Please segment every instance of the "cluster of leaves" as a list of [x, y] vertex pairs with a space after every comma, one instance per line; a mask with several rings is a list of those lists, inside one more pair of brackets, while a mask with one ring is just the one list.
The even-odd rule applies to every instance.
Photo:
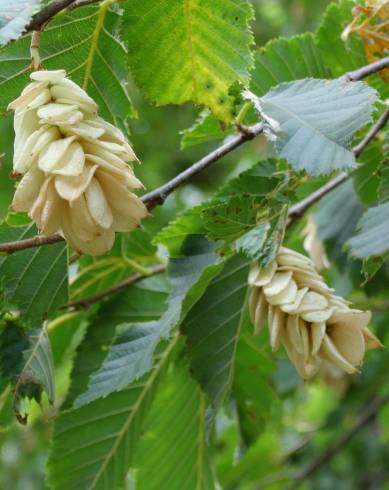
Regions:
[[[272, 431], [282, 420], [281, 405], [300, 384], [289, 363], [274, 363], [267, 345], [266, 332], [255, 338], [247, 314], [247, 275], [252, 259], [264, 266], [271, 260], [285, 236], [292, 246], [301, 247], [301, 226], [286, 231], [288, 205], [318, 187], [325, 178], [306, 179], [305, 175], [318, 176], [342, 169], [352, 170], [352, 178], [320, 202], [313, 216], [332, 263], [331, 280], [340, 293], [353, 295], [358, 302], [385, 301], [389, 244], [388, 175], [384, 153], [386, 141], [380, 138], [362, 155], [358, 169], [350, 144], [363, 138], [362, 128], [376, 118], [376, 101], [389, 95], [386, 83], [374, 76], [367, 83], [346, 81], [342, 75], [367, 63], [361, 41], [355, 33], [344, 43], [339, 36], [351, 16], [353, 0], [343, 0], [328, 7], [317, 32], [273, 40], [256, 50], [251, 29], [254, 12], [249, 0], [223, 0], [187, 2], [180, 0], [114, 2], [107, 0], [97, 5], [88, 5], [57, 15], [41, 36], [40, 54], [45, 69], [62, 68], [98, 102], [102, 116], [128, 132], [137, 113], [126, 82], [130, 73], [142, 94], [156, 106], [193, 102], [202, 108], [199, 116], [182, 134], [182, 148], [223, 139], [236, 131], [236, 126], [263, 119], [265, 134], [275, 145], [258, 147], [273, 157], [259, 161], [257, 144], [246, 155], [245, 167], [234, 164], [233, 176], [206, 199], [176, 216], [181, 202], [173, 206], [170, 223], [159, 210], [144, 229], [119, 237], [110, 256], [98, 258], [80, 257], [75, 264], [63, 243], [35, 248], [0, 257], [1, 317], [0, 326], [0, 416], [13, 410], [22, 423], [37, 413], [33, 398], [54, 416], [52, 442], [47, 468], [50, 489], [116, 489], [136, 482], [137, 489], [213, 489], [219, 481], [224, 488], [253, 489], [257, 481], [277, 469], [286, 454]], [[24, 35], [0, 51], [0, 109], [4, 114], [8, 105], [28, 81], [30, 35]], [[34, 236], [35, 227], [12, 215], [0, 227], [0, 243]], [[359, 382], [367, 399], [382, 388], [382, 374], [388, 356], [381, 356]], [[101, 301], [84, 302], [78, 310], [70, 305], [101, 292], [140, 270], [145, 279]], [[12, 131], [9, 117], [0, 122], [5, 136], [0, 145], [5, 157], [2, 173], [9, 169], [12, 158]], [[13, 183], [2, 178], [0, 204], [3, 216], [9, 205]], [[166, 272], [148, 276], [154, 265], [167, 262]], [[362, 267], [369, 281], [364, 294], [359, 289]], [[325, 414], [330, 414], [335, 403], [328, 402]], [[335, 416], [342, 421], [347, 405]], [[289, 439], [301, 443], [296, 430]], [[312, 415], [317, 426], [325, 421]], [[54, 407], [48, 409], [44, 392]]]

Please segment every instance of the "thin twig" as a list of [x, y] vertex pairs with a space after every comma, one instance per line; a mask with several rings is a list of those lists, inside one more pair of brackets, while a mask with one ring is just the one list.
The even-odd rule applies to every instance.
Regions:
[[311, 461], [301, 472], [296, 475], [292, 484], [288, 488], [288, 490], [297, 490], [303, 482], [307, 480], [320, 469], [331, 461], [352, 439], [357, 433], [375, 419], [380, 409], [389, 402], [389, 393], [388, 395], [378, 398], [369, 403], [360, 416], [356, 424], [348, 431], [344, 433], [337, 439], [327, 447], [325, 451], [316, 458]]
[[389, 57], [385, 57], [375, 62], [373, 62], [358, 69], [350, 72], [344, 75], [344, 78], [349, 81], [359, 81], [366, 77], [371, 75], [388, 67], [389, 67]]
[[165, 184], [142, 197], [142, 201], [147, 205], [148, 209], [151, 209], [158, 205], [162, 204], [171, 193], [207, 167], [246, 142], [253, 139], [263, 131], [263, 123], [259, 123], [255, 125], [247, 128], [244, 128], [238, 135], [234, 136], [221, 146], [207, 155], [197, 162], [193, 164], [187, 169], [182, 172]]
[[369, 143], [376, 137], [379, 132], [387, 123], [389, 119], [389, 106], [382, 114], [376, 122], [371, 128], [360, 143], [353, 148], [353, 152], [356, 158], [360, 155]]
[[33, 16], [30, 22], [26, 27], [24, 32], [39, 31], [43, 29], [41, 28], [57, 14], [72, 4], [75, 0], [56, 0], [48, 5], [38, 12]]
[[150, 273], [147, 275], [141, 274], [137, 274], [129, 277], [114, 285], [113, 286], [93, 295], [73, 301], [62, 307], [62, 309], [69, 309], [76, 310], [87, 309], [93, 304], [111, 295], [136, 283], [146, 278], [163, 272], [166, 270], [166, 266], [162, 265], [158, 265], [150, 269]]
[[41, 235], [37, 235], [31, 238], [13, 242], [6, 242], [0, 244], [0, 252], [4, 252], [11, 253], [18, 251], [36, 247], [43, 245], [48, 245], [60, 242], [64, 239], [59, 235], [53, 235], [49, 236]]
[[97, 3], [101, 0], [56, 0], [45, 7], [41, 10], [36, 13], [32, 18], [30, 22], [25, 28], [24, 33], [27, 33], [33, 31], [42, 31], [48, 22], [57, 14], [62, 11], [66, 9], [72, 10], [76, 8], [95, 3]]
[[[351, 174], [347, 174], [346, 172], [342, 172], [325, 184], [302, 200], [291, 207], [288, 214], [288, 219], [287, 226], [291, 225], [298, 219], [303, 216], [308, 209], [326, 195], [348, 179], [349, 179]], [[354, 147], [353, 152], [356, 158], [358, 157], [368, 145], [376, 136], [381, 129], [386, 125], [389, 119], [389, 108], [387, 108], [359, 144]]]

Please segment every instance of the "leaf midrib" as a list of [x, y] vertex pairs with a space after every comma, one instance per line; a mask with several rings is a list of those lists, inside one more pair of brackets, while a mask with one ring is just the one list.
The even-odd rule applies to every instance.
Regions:
[[91, 44], [88, 55], [85, 65], [85, 71], [82, 86], [83, 90], [87, 90], [88, 85], [91, 75], [94, 59], [98, 44], [99, 36], [104, 24], [105, 17], [109, 7], [113, 0], [105, 0], [100, 6], [97, 20], [94, 32], [93, 33], [91, 41]]
[[191, 0], [184, 0], [184, 17], [187, 25], [186, 32], [187, 43], [188, 55], [190, 60], [191, 70], [191, 76], [193, 88], [193, 97], [195, 101], [197, 100], [198, 90], [197, 86], [196, 73], [196, 64], [194, 55], [193, 42], [192, 19], [192, 15], [191, 10], [192, 6], [191, 4]]
[[176, 345], [179, 339], [179, 335], [172, 338], [170, 343], [160, 360], [160, 361], [155, 367], [152, 373], [145, 383], [144, 387], [136, 403], [132, 407], [131, 411], [121, 430], [119, 431], [115, 442], [105, 458], [105, 460], [92, 482], [89, 488], [91, 489], [96, 488], [97, 483], [103, 474], [112, 458], [120, 443], [127, 432], [134, 418], [138, 413], [139, 409], [158, 375], [159, 375], [165, 363], [168, 359], [170, 354]]

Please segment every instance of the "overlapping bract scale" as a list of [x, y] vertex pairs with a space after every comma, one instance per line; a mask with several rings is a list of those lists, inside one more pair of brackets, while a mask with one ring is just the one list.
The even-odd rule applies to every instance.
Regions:
[[267, 323], [269, 328], [271, 346], [274, 352], [282, 345], [301, 376], [306, 379], [312, 377], [320, 368], [323, 363], [329, 363], [350, 374], [357, 372], [363, 361], [366, 350], [381, 346], [380, 342], [368, 328], [371, 312], [352, 309], [347, 301], [333, 293], [316, 270], [312, 261], [303, 255], [285, 247], [281, 247], [275, 260], [262, 270], [257, 264], [253, 264], [249, 276], [249, 284], [251, 288], [249, 303], [250, 314], [256, 333]]
[[79, 252], [94, 255], [106, 253], [112, 247], [116, 232], [125, 232], [136, 228], [147, 214], [147, 210], [143, 203], [132, 191], [143, 186], [127, 163], [138, 159], [121, 131], [97, 115], [98, 107], [92, 98], [76, 84], [67, 78], [64, 70], [50, 71], [37, 71], [31, 74], [32, 81], [17, 99], [10, 103], [9, 108], [15, 111], [14, 125], [15, 137], [13, 169], [16, 174], [24, 174], [16, 190], [12, 205], [16, 211], [27, 212], [44, 235], [59, 233]]
[[314, 265], [317, 270], [321, 271], [330, 267], [330, 265], [323, 242], [319, 238], [317, 235], [317, 227], [315, 222], [311, 216], [308, 216], [307, 224], [304, 230], [305, 237], [303, 242], [304, 248], [308, 254]]

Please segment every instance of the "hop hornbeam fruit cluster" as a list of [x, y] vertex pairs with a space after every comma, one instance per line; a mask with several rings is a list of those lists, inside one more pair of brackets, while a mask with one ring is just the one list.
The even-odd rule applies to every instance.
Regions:
[[120, 130], [97, 116], [98, 105], [83, 89], [66, 77], [65, 70], [37, 71], [31, 74], [32, 83], [27, 86], [19, 97], [7, 107], [15, 111], [14, 123], [15, 137], [13, 169], [16, 174], [24, 174], [16, 190], [12, 205], [15, 211], [27, 212], [36, 223], [40, 232], [46, 235], [61, 234], [75, 250], [86, 254], [97, 255], [105, 253], [112, 248], [116, 232], [125, 232], [136, 228], [147, 214], [147, 210], [143, 203], [132, 191], [143, 186], [127, 162], [136, 161], [136, 156]]
[[322, 363], [329, 363], [350, 374], [357, 372], [363, 361], [366, 350], [382, 346], [380, 342], [367, 327], [371, 317], [371, 313], [350, 308], [349, 303], [341, 297], [335, 295], [333, 290], [329, 288], [316, 270], [312, 261], [303, 255], [285, 247], [281, 247], [274, 261], [262, 270], [256, 263], [252, 266], [249, 276], [249, 284], [251, 288], [249, 303], [250, 314], [256, 333], [267, 323], [269, 327], [270, 343], [273, 351], [277, 350], [282, 343], [287, 353], [301, 376], [306, 379], [312, 377], [319, 369]]

